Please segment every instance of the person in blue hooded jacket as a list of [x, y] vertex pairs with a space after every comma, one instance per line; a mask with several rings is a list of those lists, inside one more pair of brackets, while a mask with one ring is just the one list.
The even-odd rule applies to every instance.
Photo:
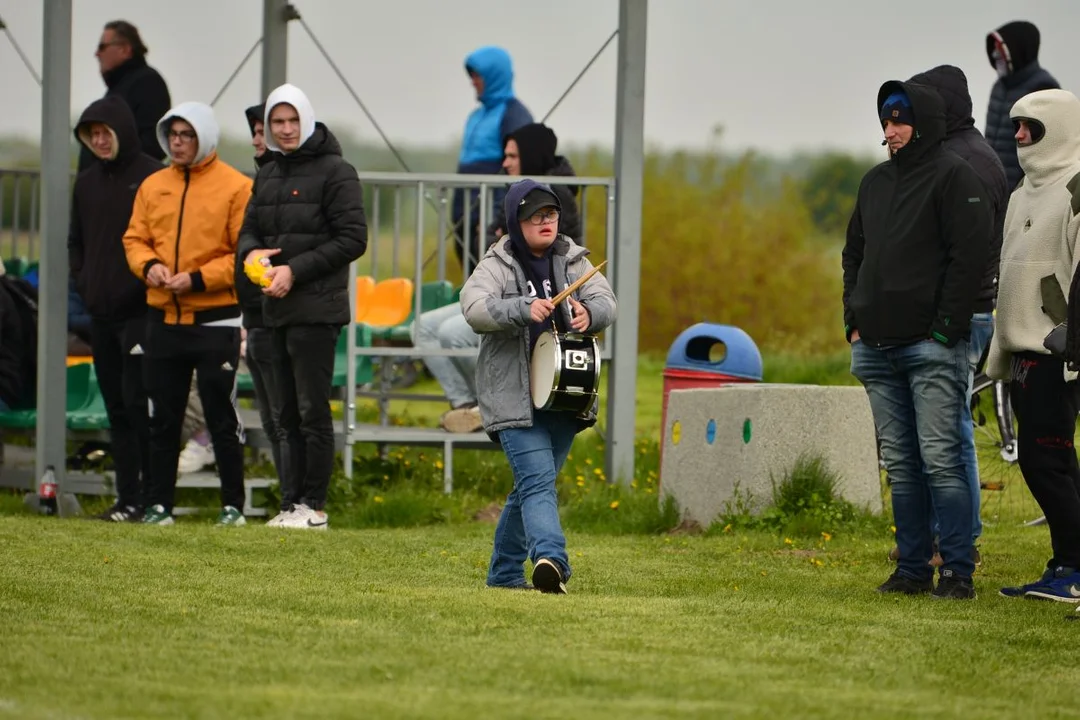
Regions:
[[[499, 174], [503, 164], [505, 140], [508, 135], [523, 126], [534, 122], [531, 113], [514, 95], [512, 61], [507, 51], [497, 46], [484, 46], [467, 55], [465, 66], [481, 105], [470, 114], [466, 122], [457, 169], [458, 174]], [[484, 233], [477, 230], [487, 224], [481, 223], [478, 190], [468, 190], [469, 204], [469, 250], [466, 262], [463, 219], [465, 215], [465, 196], [463, 192], [454, 192], [452, 219], [457, 237], [456, 246], [459, 260], [470, 268], [474, 268], [484, 253], [480, 243]], [[498, 208], [506, 191], [500, 189], [494, 192], [493, 205]]]

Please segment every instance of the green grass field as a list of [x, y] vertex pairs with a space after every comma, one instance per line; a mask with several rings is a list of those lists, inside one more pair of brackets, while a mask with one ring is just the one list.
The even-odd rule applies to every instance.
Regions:
[[195, 717], [561, 718], [614, 717], [1075, 717], [1080, 671], [1071, 637], [1080, 624], [1065, 622], [1072, 606], [999, 598], [997, 586], [1031, 578], [1048, 544], [1045, 528], [994, 527], [983, 546], [986, 562], [976, 578], [980, 599], [969, 603], [878, 596], [871, 589], [888, 575], [888, 536], [863, 534], [793, 541], [765, 533], [612, 537], [568, 531], [574, 575], [568, 597], [484, 588], [492, 527], [484, 523], [418, 530], [376, 530], [299, 534], [256, 527], [219, 531], [199, 521], [159, 528], [7, 516], [0, 523], [0, 614], [0, 716], [31, 718]]

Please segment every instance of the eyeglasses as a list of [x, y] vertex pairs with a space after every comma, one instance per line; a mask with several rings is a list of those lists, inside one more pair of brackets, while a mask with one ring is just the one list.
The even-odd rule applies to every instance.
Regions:
[[108, 47], [113, 46], [117, 46], [125, 44], [125, 43], [118, 41], [107, 42], [109, 43], [101, 42], [97, 47], [97, 52], [100, 53], [105, 51]]
[[167, 135], [168, 140], [178, 139], [187, 142], [194, 141], [198, 135], [194, 131], [186, 130], [176, 131], [170, 130]]
[[538, 211], [529, 217], [530, 223], [534, 225], [541, 225], [557, 221], [560, 215], [559, 210], [552, 208], [553, 209], [542, 210]]

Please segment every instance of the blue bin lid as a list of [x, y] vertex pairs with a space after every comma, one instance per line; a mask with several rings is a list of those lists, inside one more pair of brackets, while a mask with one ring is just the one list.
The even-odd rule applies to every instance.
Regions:
[[[761, 381], [763, 377], [763, 363], [760, 352], [753, 340], [744, 330], [734, 326], [701, 322], [688, 328], [678, 335], [669, 350], [666, 362], [667, 368], [710, 372], [750, 380]], [[721, 352], [713, 352], [719, 344]]]

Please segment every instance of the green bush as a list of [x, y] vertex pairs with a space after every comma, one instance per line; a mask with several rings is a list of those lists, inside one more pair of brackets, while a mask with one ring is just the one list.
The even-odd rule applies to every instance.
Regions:
[[772, 503], [756, 513], [753, 508], [753, 498], [737, 491], [733, 500], [728, 502], [719, 520], [710, 528], [710, 532], [725, 532], [735, 529], [760, 529], [780, 533], [788, 537], [811, 537], [826, 536], [863, 526], [884, 527], [886, 520], [857, 507], [836, 494], [840, 479], [823, 458], [803, 454], [779, 481], [773, 476]]

